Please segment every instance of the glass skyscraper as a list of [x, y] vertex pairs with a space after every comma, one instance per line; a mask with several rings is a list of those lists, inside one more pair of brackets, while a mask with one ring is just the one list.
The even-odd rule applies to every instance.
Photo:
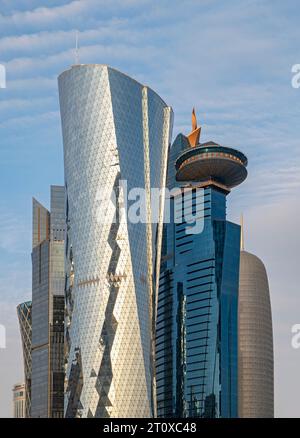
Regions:
[[[226, 221], [226, 197], [232, 188], [242, 182], [247, 176], [247, 159], [240, 151], [211, 142], [199, 143], [200, 131], [193, 111], [193, 130], [188, 136], [178, 135], [170, 150], [168, 168], [168, 189], [176, 188], [171, 195], [170, 221], [164, 225], [156, 327], [156, 364], [157, 412], [159, 417], [200, 417], [205, 418], [228, 417], [238, 417], [238, 302], [240, 251], [240, 226]], [[197, 224], [202, 226], [192, 235], [191, 230]]]
[[32, 248], [32, 368], [31, 391], [31, 417], [35, 418], [42, 417], [59, 418], [63, 416], [64, 360], [64, 253], [65, 218], [64, 186], [51, 186], [51, 205], [50, 212], [33, 198], [33, 225]]
[[[67, 235], [66, 248], [66, 357], [67, 363], [66, 376], [65, 417], [151, 417], [155, 412], [154, 380], [154, 312], [156, 304], [156, 273], [159, 269], [162, 228], [163, 195], [160, 200], [158, 224], [151, 224], [151, 187], [161, 188], [165, 185], [167, 158], [172, 126], [172, 111], [154, 91], [122, 73], [105, 65], [76, 65], [59, 75], [59, 90], [63, 137], [66, 196]], [[128, 193], [138, 188], [146, 189], [146, 221], [135, 223], [125, 220], [122, 207], [127, 200], [121, 181], [126, 182]]]
[[17, 312], [19, 323], [22, 343], [23, 357], [24, 368], [25, 386], [25, 417], [28, 418], [30, 417], [31, 402], [31, 374], [32, 366], [31, 349], [32, 327], [32, 304], [30, 300], [26, 302], [22, 303], [17, 306]]

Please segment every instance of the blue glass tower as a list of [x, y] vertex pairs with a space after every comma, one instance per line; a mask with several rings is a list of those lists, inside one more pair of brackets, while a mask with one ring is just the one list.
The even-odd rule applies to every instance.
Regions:
[[[237, 383], [238, 369], [237, 355], [239, 267], [240, 263], [240, 226], [226, 221], [226, 197], [232, 188], [242, 182], [247, 176], [247, 159], [242, 153], [231, 148], [221, 146], [213, 142], [199, 143], [200, 131], [193, 111], [193, 130], [188, 136], [178, 135], [170, 150], [168, 176], [168, 189], [177, 188], [170, 198], [170, 221], [164, 225], [157, 312], [156, 335], [156, 373], [157, 413], [159, 417], [201, 417], [205, 418], [226, 417], [237, 417], [238, 403], [237, 397], [238, 393]], [[200, 231], [190, 234], [191, 225], [187, 219], [190, 213], [202, 224]]]

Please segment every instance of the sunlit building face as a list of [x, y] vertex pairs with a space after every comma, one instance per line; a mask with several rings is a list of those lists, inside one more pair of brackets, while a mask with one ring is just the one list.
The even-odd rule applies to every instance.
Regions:
[[267, 273], [263, 262], [256, 256], [242, 249], [241, 253], [240, 276], [239, 299], [239, 410], [239, 416], [243, 418], [272, 418], [274, 415], [274, 364], [273, 341], [272, 316], [269, 287]]
[[143, 187], [146, 191], [146, 208], [148, 219], [151, 214], [150, 187], [163, 187], [166, 173], [167, 156], [172, 124], [172, 111], [155, 92], [116, 70], [103, 65], [76, 65], [59, 76], [59, 89], [64, 151], [67, 229], [66, 252], [66, 303], [67, 307], [66, 328], [66, 378], [65, 417], [146, 417], [155, 414], [153, 360], [155, 292], [155, 275], [159, 262], [162, 223], [131, 223], [123, 218], [121, 208], [125, 201], [123, 192], [120, 188], [121, 181], [126, 181], [128, 190]]

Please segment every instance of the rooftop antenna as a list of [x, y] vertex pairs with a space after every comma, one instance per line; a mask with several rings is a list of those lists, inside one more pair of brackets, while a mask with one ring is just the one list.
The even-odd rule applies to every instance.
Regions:
[[242, 213], [241, 215], [241, 222], [240, 220], [241, 224], [241, 251], [244, 251], [245, 250], [244, 239], [244, 218]]
[[75, 41], [75, 65], [78, 65], [79, 63], [79, 56], [78, 39], [78, 34], [79, 34], [78, 30], [76, 30]]

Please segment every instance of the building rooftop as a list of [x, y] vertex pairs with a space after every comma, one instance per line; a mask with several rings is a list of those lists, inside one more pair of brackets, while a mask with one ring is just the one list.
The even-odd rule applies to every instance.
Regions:
[[209, 181], [210, 185], [214, 181], [225, 186], [228, 190], [242, 183], [247, 177], [247, 168], [248, 161], [246, 156], [241, 152], [235, 149], [210, 141], [204, 143], [200, 143], [200, 138], [201, 128], [197, 127], [197, 122], [195, 112], [193, 109], [192, 118], [192, 132], [186, 136], [188, 147], [178, 156], [175, 163], [176, 171], [176, 177], [177, 181], [191, 181], [202, 182]]

